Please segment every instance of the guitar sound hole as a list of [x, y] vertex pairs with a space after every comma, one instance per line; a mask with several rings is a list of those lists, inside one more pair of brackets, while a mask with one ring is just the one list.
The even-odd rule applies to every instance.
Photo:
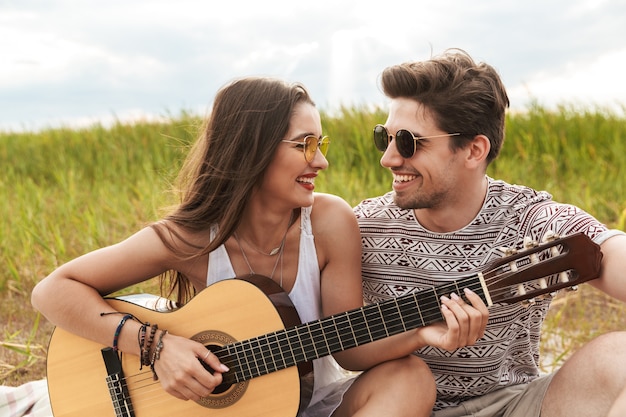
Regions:
[[[212, 394], [216, 395], [221, 394], [228, 390], [233, 384], [227, 382], [223, 382], [223, 383], [214, 388]], [[212, 374], [214, 373], [214, 370], [200, 358], [197, 358], [205, 369]], [[213, 352], [220, 348], [220, 346], [214, 345], [205, 345], [206, 348]], [[223, 375], [226, 377], [226, 374]]]

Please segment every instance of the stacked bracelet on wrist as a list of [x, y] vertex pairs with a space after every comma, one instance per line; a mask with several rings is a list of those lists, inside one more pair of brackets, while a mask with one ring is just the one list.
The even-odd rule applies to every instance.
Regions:
[[150, 366], [151, 362], [150, 353], [151, 348], [157, 329], [158, 331], [158, 324], [153, 324], [150, 328], [150, 332], [148, 338], [144, 340], [145, 343], [140, 346], [141, 354], [141, 365], [140, 370], [145, 366]]
[[143, 348], [146, 342], [146, 337], [147, 329], [150, 325], [149, 321], [144, 323], [142, 325], [138, 333], [138, 344], [140, 351], [140, 370], [142, 369], [143, 365]]
[[135, 319], [135, 317], [131, 314], [125, 314], [118, 325], [114, 334], [113, 343], [112, 342], [112, 347], [114, 351], [118, 351], [118, 344], [119, 336], [121, 332], [122, 328], [128, 319]]
[[[154, 368], [156, 361], [160, 359], [160, 355], [163, 348], [163, 337], [168, 333], [167, 330], [162, 330], [153, 351], [152, 348], [158, 328], [157, 324], [152, 325], [147, 322], [142, 322], [133, 315], [129, 313], [115, 312], [100, 313], [101, 316], [112, 314], [124, 314], [115, 331], [112, 346], [114, 351], [118, 351], [118, 343], [120, 334], [123, 327], [128, 320], [132, 319], [142, 324], [138, 332], [137, 338], [140, 351], [140, 370], [145, 366], [150, 366], [154, 380], [159, 380]], [[148, 334], [148, 327], [150, 330]]]
[[167, 335], [167, 330], [162, 330], [159, 336], [159, 339], [152, 355], [152, 357], [150, 363], [150, 367], [152, 371], [153, 375], [153, 380], [158, 380], [158, 376], [154, 368], [155, 363], [160, 357], [161, 350], [163, 349], [163, 342], [162, 340], [166, 333]]

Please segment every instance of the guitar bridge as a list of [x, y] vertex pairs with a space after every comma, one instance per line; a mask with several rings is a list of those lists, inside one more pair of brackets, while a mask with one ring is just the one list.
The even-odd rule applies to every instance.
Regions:
[[107, 370], [107, 375], [106, 380], [116, 417], [135, 417], [134, 412], [129, 394], [120, 359], [117, 353], [111, 347], [106, 347], [101, 350], [103, 359]]

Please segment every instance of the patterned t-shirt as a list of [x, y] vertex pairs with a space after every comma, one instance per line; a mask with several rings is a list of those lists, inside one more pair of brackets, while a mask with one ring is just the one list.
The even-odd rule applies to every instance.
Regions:
[[[549, 231], [564, 237], [582, 231], [598, 244], [613, 233], [589, 214], [574, 206], [554, 202], [550, 194], [488, 178], [489, 182], [487, 195], [482, 208], [473, 221], [461, 230], [449, 233], [434, 233], [421, 226], [415, 217], [413, 210], [401, 209], [393, 202], [393, 192], [361, 202], [354, 210], [359, 222], [362, 237], [363, 253], [362, 257], [365, 303], [373, 303], [425, 289], [471, 275], [495, 259], [504, 256], [501, 247], [522, 249], [525, 236], [539, 243]], [[456, 405], [469, 398], [482, 395], [506, 386], [529, 382], [539, 376], [539, 353], [540, 329], [549, 307], [550, 297], [528, 307], [520, 304], [495, 304], [489, 309], [490, 317], [484, 336], [475, 345], [450, 352], [432, 347], [421, 348], [416, 354], [428, 363], [437, 383], [438, 395], [435, 410]]]

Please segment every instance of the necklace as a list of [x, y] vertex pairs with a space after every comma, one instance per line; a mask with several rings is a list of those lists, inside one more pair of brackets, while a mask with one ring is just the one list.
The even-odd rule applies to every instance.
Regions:
[[[248, 239], [242, 238], [247, 244], [257, 252], [266, 256], [274, 256], [278, 254], [282, 249], [284, 245], [287, 233], [293, 221], [294, 217], [294, 212], [292, 211], [288, 224], [288, 226], [279, 245], [268, 252], [266, 252], [250, 242]], [[237, 235], [235, 231], [234, 235], [239, 244], [239, 241]]]
[[[279, 284], [282, 288], [283, 282], [283, 253], [285, 245], [285, 237], [281, 243], [278, 249], [279, 253], [274, 264], [271, 274], [269, 278], [273, 280], [273, 277], [280, 260], [281, 266]], [[243, 248], [235, 231], [234, 235], [235, 239], [242, 254], [243, 258], [247, 265], [249, 269], [251, 274], [255, 274], [255, 273]]]
[[[268, 253], [261, 251], [257, 248], [250, 244], [250, 242], [246, 241], [250, 246], [258, 252], [264, 255], [269, 256], [273, 256], [278, 254], [272, 270], [271, 274], [269, 278], [273, 280], [273, 277], [278, 265], [279, 261], [281, 265], [279, 284], [282, 288], [283, 284], [283, 254], [286, 241], [286, 237], [289, 229], [293, 221], [294, 216], [294, 212], [292, 211], [288, 225], [283, 237], [279, 246], [273, 249]], [[255, 273], [248, 258], [236, 232], [234, 232], [233, 235], [242, 254], [242, 256], [247, 265], [249, 269], [251, 274], [255, 274]]]

